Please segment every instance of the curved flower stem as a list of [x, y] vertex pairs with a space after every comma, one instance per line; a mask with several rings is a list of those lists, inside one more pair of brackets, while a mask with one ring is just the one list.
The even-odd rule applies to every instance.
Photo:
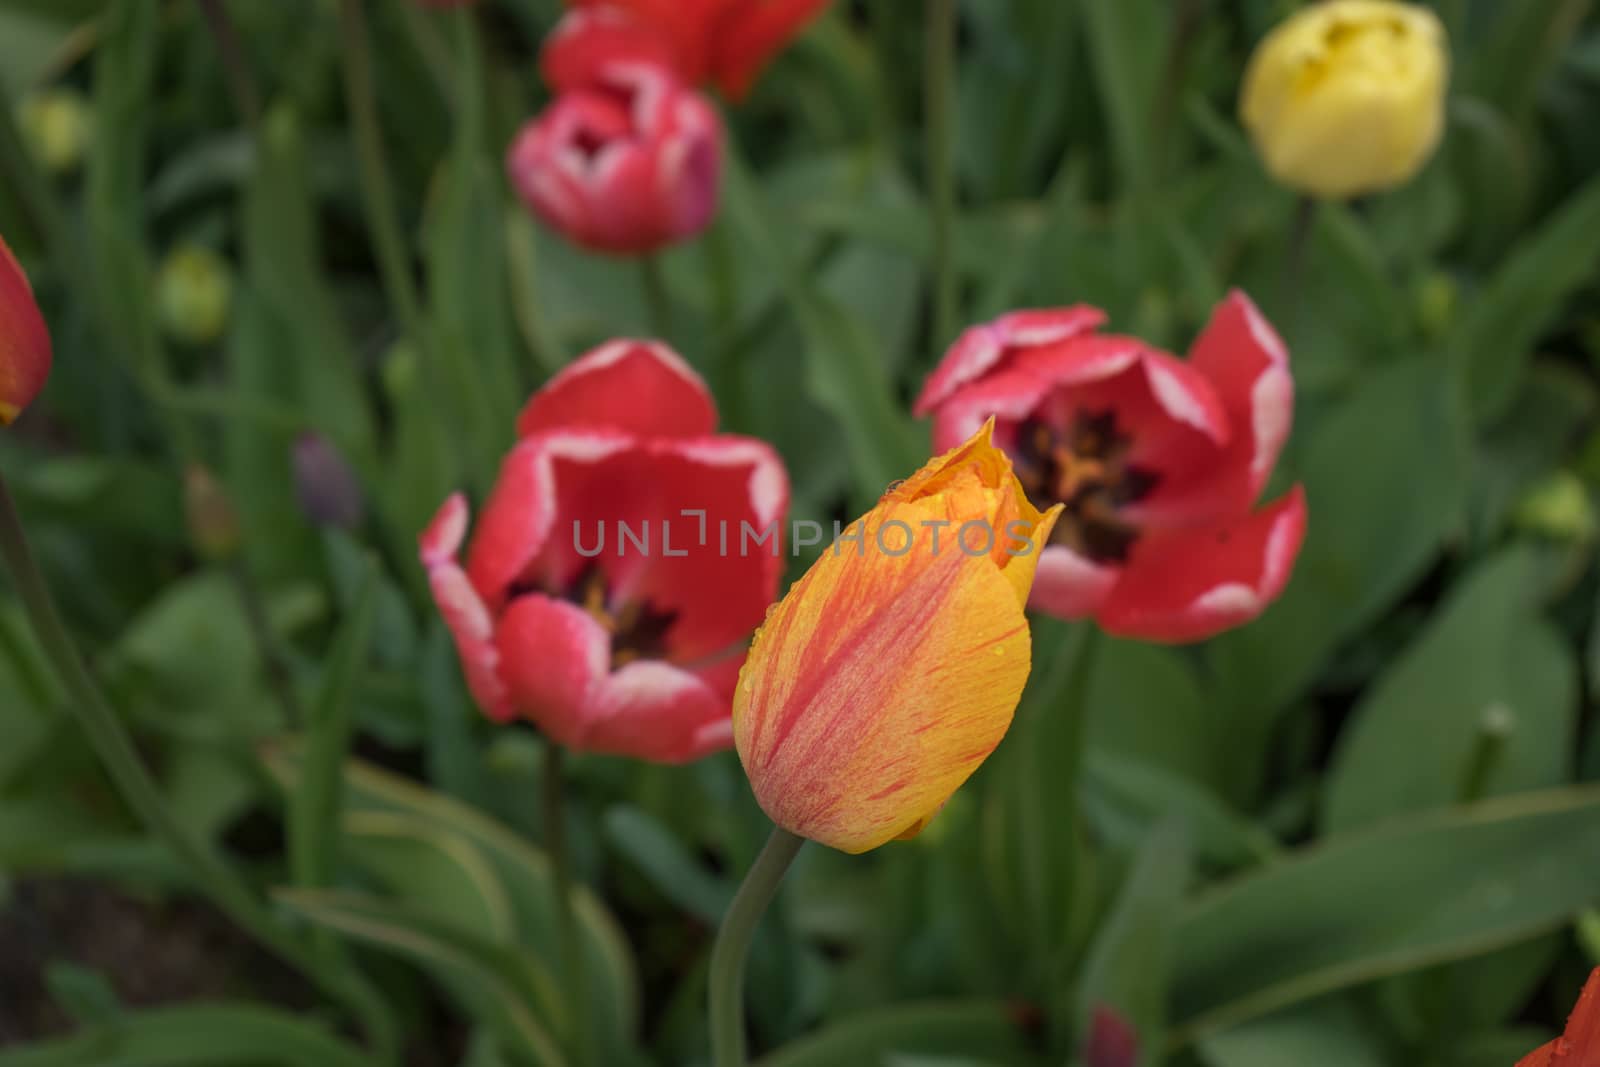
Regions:
[[200, 890], [226, 915], [284, 961], [307, 975], [328, 995], [342, 1003], [360, 1021], [384, 1063], [395, 1060], [396, 1038], [382, 1002], [358, 974], [323, 961], [309, 946], [295, 939], [276, 922], [251, 889], [178, 821], [138, 755], [132, 739], [88, 672], [74, 645], [30, 549], [12, 496], [0, 475], [0, 551], [36, 637], [67, 691], [69, 705], [124, 800], [153, 835], [162, 841], [182, 863]]
[[754, 932], [805, 840], [777, 826], [751, 867], [723, 920], [712, 953], [709, 976], [709, 1004], [713, 1067], [742, 1067], [746, 1061], [742, 990], [744, 966]]
[[951, 343], [956, 326], [956, 279], [954, 265], [954, 234], [955, 192], [952, 153], [952, 104], [955, 58], [956, 12], [955, 0], [928, 0], [925, 67], [926, 161], [928, 190], [931, 212], [933, 259], [933, 344], [936, 349]]
[[550, 859], [553, 887], [556, 899], [560, 961], [565, 985], [568, 990], [568, 1020], [576, 1062], [588, 1063], [587, 987], [584, 961], [573, 904], [573, 886], [565, 830], [563, 747], [547, 738], [542, 782], [545, 847]]

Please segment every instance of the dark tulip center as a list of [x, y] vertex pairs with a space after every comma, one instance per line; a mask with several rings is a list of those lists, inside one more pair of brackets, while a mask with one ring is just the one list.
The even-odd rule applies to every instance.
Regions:
[[1124, 562], [1140, 531], [1120, 515], [1121, 508], [1145, 497], [1157, 485], [1158, 473], [1128, 462], [1133, 438], [1119, 430], [1114, 411], [1075, 413], [1064, 430], [1038, 419], [1028, 419], [1019, 426], [1013, 458], [1016, 474], [1031, 502], [1042, 510], [1060, 502], [1066, 507], [1052, 534], [1052, 542], [1064, 544], [1097, 563]]

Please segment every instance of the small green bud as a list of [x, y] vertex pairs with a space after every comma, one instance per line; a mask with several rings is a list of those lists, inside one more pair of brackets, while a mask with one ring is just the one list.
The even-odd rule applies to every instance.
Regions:
[[159, 311], [163, 327], [171, 337], [185, 344], [199, 346], [211, 344], [221, 337], [227, 325], [232, 295], [232, 273], [229, 264], [212, 250], [201, 245], [185, 244], [172, 251], [162, 265], [157, 282]]
[[88, 144], [92, 137], [92, 113], [82, 93], [73, 88], [48, 88], [29, 93], [16, 106], [17, 121], [28, 151], [48, 173], [59, 176], [73, 173], [81, 164]]

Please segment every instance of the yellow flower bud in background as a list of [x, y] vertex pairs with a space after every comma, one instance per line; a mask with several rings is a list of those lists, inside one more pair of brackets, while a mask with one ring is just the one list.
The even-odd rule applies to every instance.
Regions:
[[1330, 0], [1308, 6], [1275, 28], [1257, 47], [1246, 72], [1240, 105], [1241, 116], [1267, 169], [1279, 182], [1320, 199], [1345, 199], [1398, 186], [1412, 178], [1430, 158], [1442, 135], [1449, 70], [1448, 37], [1439, 19], [1427, 8], [1388, 0]]
[[54, 175], [70, 174], [79, 167], [92, 134], [92, 113], [83, 94], [72, 88], [52, 88], [31, 92], [19, 102], [16, 109], [17, 122], [29, 152], [45, 170]]
[[189, 244], [180, 246], [171, 252], [161, 266], [157, 282], [157, 301], [163, 327], [170, 336], [184, 344], [203, 345], [213, 343], [222, 335], [228, 320], [232, 291], [232, 276], [229, 264], [216, 253], [204, 246]]

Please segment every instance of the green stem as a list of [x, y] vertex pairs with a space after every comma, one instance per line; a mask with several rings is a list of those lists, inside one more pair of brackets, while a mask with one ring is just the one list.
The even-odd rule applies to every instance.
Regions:
[[296, 692], [291, 668], [272, 628], [262, 592], [243, 557], [237, 556], [228, 563], [229, 576], [234, 585], [240, 608], [257, 649], [269, 685], [285, 716], [285, 725], [291, 729], [302, 729], [307, 721]]
[[804, 839], [776, 826], [767, 842], [751, 867], [723, 920], [712, 953], [709, 976], [710, 1026], [714, 1067], [740, 1067], [747, 1062], [742, 990], [744, 965], [754, 933], [760, 920], [776, 893], [788, 869], [804, 843]]
[[259, 130], [262, 112], [261, 95], [232, 21], [224, 5], [224, 0], [198, 0], [215, 43], [236, 108], [252, 133]]
[[68, 632], [31, 551], [14, 500], [0, 474], [0, 551], [37, 639], [68, 693], [68, 703], [123, 798], [151, 833], [161, 840], [187, 869], [197, 885], [221, 911], [279, 957], [311, 978], [325, 993], [341, 1002], [360, 1020], [385, 1062], [393, 1062], [397, 1042], [385, 1009], [370, 988], [352, 972], [332, 972], [305, 946], [281, 928], [251, 890], [172, 814], [159, 787], [141, 762], [133, 741], [91, 677]]
[[568, 999], [569, 1025], [578, 1064], [588, 1062], [587, 988], [584, 961], [573, 904], [573, 885], [565, 828], [564, 781], [564, 748], [547, 738], [542, 782], [545, 847], [550, 860], [554, 890], [557, 899], [558, 947], [566, 987], [570, 992]]
[[951, 343], [956, 327], [956, 282], [954, 259], [955, 184], [952, 158], [953, 128], [952, 104], [955, 58], [956, 0], [928, 0], [925, 70], [926, 158], [928, 192], [931, 211], [934, 347]]
[[640, 259], [642, 281], [650, 322], [650, 329], [657, 339], [669, 343], [673, 330], [673, 320], [671, 302], [661, 261], [659, 255], [647, 255]]

